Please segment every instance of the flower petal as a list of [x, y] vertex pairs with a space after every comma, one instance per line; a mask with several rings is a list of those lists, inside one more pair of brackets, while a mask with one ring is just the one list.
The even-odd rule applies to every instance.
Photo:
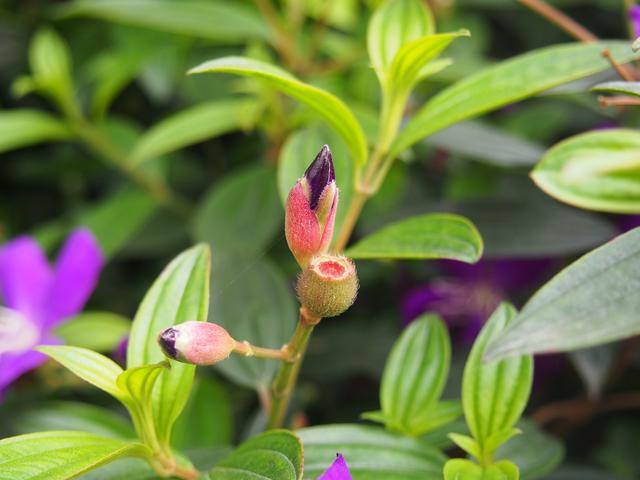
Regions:
[[96, 239], [88, 229], [78, 229], [71, 234], [63, 246], [56, 263], [53, 281], [46, 306], [47, 312], [44, 328], [53, 328], [63, 320], [81, 311], [95, 287], [104, 262], [102, 253]]
[[0, 296], [7, 307], [18, 311], [35, 321], [39, 320], [42, 309], [42, 305], [52, 281], [52, 273], [44, 253], [37, 243], [31, 237], [21, 236], [6, 244], [0, 250]]
[[336, 459], [328, 470], [323, 473], [317, 480], [353, 480], [351, 475], [347, 464], [342, 454], [338, 454]]

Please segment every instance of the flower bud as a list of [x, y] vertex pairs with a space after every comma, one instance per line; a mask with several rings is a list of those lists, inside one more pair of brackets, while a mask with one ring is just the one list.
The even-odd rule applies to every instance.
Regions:
[[213, 323], [196, 321], [190, 321], [167, 328], [158, 334], [158, 343], [166, 356], [177, 361], [198, 365], [211, 365], [226, 359], [234, 349], [236, 342], [222, 326]]
[[305, 270], [299, 276], [296, 289], [300, 303], [313, 315], [319, 318], [331, 317], [339, 315], [348, 309], [353, 303], [356, 297], [358, 289], [358, 279], [354, 263], [346, 257], [322, 254], [313, 258]]
[[290, 192], [285, 206], [285, 235], [290, 249], [300, 266], [304, 269], [312, 257], [327, 250], [332, 239], [336, 212], [338, 201], [338, 190], [336, 184], [332, 156], [328, 146], [324, 145], [318, 155], [305, 172], [304, 176], [298, 180]]

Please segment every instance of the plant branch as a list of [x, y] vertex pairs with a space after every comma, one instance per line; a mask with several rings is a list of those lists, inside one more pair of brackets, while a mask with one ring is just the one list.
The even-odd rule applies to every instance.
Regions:
[[543, 0], [519, 0], [521, 4], [544, 17], [564, 31], [573, 37], [583, 42], [593, 42], [598, 41], [598, 37], [587, 29], [559, 10], [548, 4]]
[[315, 326], [319, 323], [320, 319], [311, 315], [303, 305], [300, 309], [300, 315], [298, 324], [291, 340], [285, 347], [293, 359], [293, 362], [283, 362], [272, 384], [271, 407], [269, 412], [267, 428], [272, 429], [281, 427], [285, 419], [291, 396], [295, 387], [300, 368], [308, 345], [309, 340]]
[[640, 98], [633, 97], [624, 95], [617, 95], [615, 96], [599, 96], [598, 101], [601, 107], [605, 108], [611, 106], [636, 106], [640, 105]]
[[280, 360], [284, 362], [292, 363], [295, 359], [291, 355], [287, 347], [286, 346], [280, 349], [275, 349], [260, 347], [253, 345], [247, 341], [237, 342], [234, 350], [235, 352], [247, 357], [254, 356], [259, 358], [263, 358]]

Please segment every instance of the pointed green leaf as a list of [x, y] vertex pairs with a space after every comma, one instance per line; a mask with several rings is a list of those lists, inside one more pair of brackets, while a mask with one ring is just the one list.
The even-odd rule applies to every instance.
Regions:
[[640, 227], [611, 241], [587, 254], [562, 271], [535, 293], [508, 328], [495, 337], [490, 344], [485, 356], [488, 361], [528, 353], [568, 351], [601, 344], [639, 334], [640, 326], [637, 315], [640, 310], [640, 297], [638, 293], [640, 265]]
[[429, 413], [442, 394], [449, 371], [451, 345], [447, 330], [441, 319], [435, 315], [424, 315], [410, 325], [396, 342], [387, 360], [383, 374], [380, 392], [381, 407], [388, 427], [411, 436], [416, 436], [426, 433], [425, 424]]
[[495, 311], [475, 341], [466, 363], [463, 375], [462, 398], [466, 422], [471, 432], [478, 443], [485, 458], [491, 458], [494, 451], [507, 436], [503, 432], [510, 432], [527, 404], [533, 377], [533, 364], [531, 356], [523, 356], [492, 363], [483, 363], [483, 357], [488, 344], [505, 330], [518, 313], [511, 305], [503, 303]]
[[477, 230], [470, 221], [461, 216], [448, 214], [428, 214], [415, 217], [388, 225], [370, 235], [349, 248], [346, 253], [350, 257], [357, 259], [372, 259], [376, 258], [391, 259], [426, 259], [443, 258], [454, 259], [471, 263], [476, 262], [481, 256], [483, 247], [482, 240]]
[[74, 431], [50, 431], [10, 437], [0, 440], [0, 480], [65, 480], [76, 477], [99, 466], [123, 457], [145, 457], [151, 454], [149, 449], [141, 444], [100, 437], [90, 433]]
[[152, 394], [155, 384], [164, 368], [168, 368], [168, 361], [157, 364], [148, 366], [129, 368], [119, 375], [116, 382], [121, 391], [126, 392], [130, 398], [142, 408], [150, 411], [151, 407]]
[[341, 135], [349, 149], [356, 164], [365, 164], [367, 159], [367, 143], [361, 127], [351, 111], [343, 102], [332, 94], [328, 92], [302, 82], [287, 72], [273, 65], [260, 61], [244, 57], [225, 57], [206, 62], [190, 70], [188, 74], [209, 73], [228, 73], [262, 79], [274, 87], [291, 96], [314, 110], [319, 114]]
[[444, 480], [519, 480], [520, 476], [517, 466], [508, 461], [501, 461], [486, 467], [482, 467], [468, 460], [460, 459], [452, 459], [447, 462], [444, 468]]
[[480, 446], [479, 446], [475, 439], [466, 435], [451, 433], [447, 435], [457, 446], [470, 455], [476, 458], [480, 458], [482, 456]]
[[415, 39], [434, 33], [435, 29], [433, 16], [425, 3], [418, 0], [386, 0], [374, 13], [369, 23], [367, 35], [367, 41], [369, 57], [373, 67], [381, 82], [384, 83], [388, 70], [398, 51], [405, 45]]
[[629, 50], [627, 41], [608, 41], [595, 43], [558, 45], [537, 50], [500, 63], [468, 77], [443, 90], [424, 105], [399, 134], [391, 147], [390, 155], [395, 156], [422, 139], [457, 122], [468, 119], [545, 91], [555, 86], [575, 80], [610, 68], [610, 64], [600, 53], [607, 47], [619, 62], [628, 61], [638, 56]]
[[56, 329], [56, 335], [63, 339], [65, 344], [102, 352], [111, 352], [115, 350], [119, 344], [127, 335], [131, 327], [131, 321], [120, 315], [108, 312], [84, 312], [66, 321]]
[[640, 213], [640, 134], [637, 130], [619, 129], [595, 131], [574, 136], [556, 145], [548, 151], [532, 172], [531, 177], [541, 189], [558, 200], [583, 208], [616, 213]]
[[242, 100], [222, 100], [197, 105], [181, 111], [161, 121], [145, 132], [137, 142], [130, 156], [129, 161], [137, 165], [143, 162], [166, 154], [205, 140], [252, 124], [258, 108], [257, 101], [244, 99]]
[[122, 368], [109, 358], [86, 348], [67, 346], [41, 346], [36, 349], [54, 359], [79, 377], [115, 397], [120, 400], [125, 400], [129, 397], [118, 386], [116, 382], [119, 375], [123, 372]]
[[72, 138], [73, 135], [70, 129], [60, 120], [44, 112], [35, 110], [21, 109], [15, 110], [6, 110], [0, 111], [0, 153], [35, 144], [55, 140], [64, 140]]
[[622, 94], [639, 97], [640, 95], [640, 82], [633, 82], [614, 81], [602, 83], [597, 85], [592, 88], [593, 91], [602, 92], [614, 93], [618, 94]]
[[400, 435], [376, 427], [346, 424], [337, 424], [300, 429], [297, 433], [304, 445], [305, 463], [304, 471], [305, 477], [311, 479], [316, 478], [325, 471], [335, 458], [336, 453], [342, 453], [347, 461], [353, 477], [359, 480], [441, 480], [443, 467], [446, 457], [438, 450], [425, 441]]
[[223, 480], [302, 480], [302, 445], [298, 437], [289, 431], [281, 430], [273, 430], [259, 435], [244, 443], [219, 463], [209, 474], [211, 478]]
[[269, 29], [257, 11], [240, 3], [210, 0], [205, 2], [198, 0], [183, 0], [176, 2], [169, 0], [77, 0], [62, 7], [59, 12], [61, 17], [91, 17], [129, 25], [202, 38], [220, 43], [240, 43], [252, 38], [267, 40], [270, 36]]
[[[210, 250], [206, 245], [197, 245], [182, 253], [169, 264], [155, 282], [145, 296], [135, 316], [128, 345], [127, 360], [128, 369], [161, 362], [165, 359], [156, 341], [157, 334], [164, 329], [175, 324], [193, 320], [204, 321], [207, 317], [209, 302]], [[171, 361], [171, 368], [157, 381], [153, 396], [153, 413], [159, 439], [166, 445], [170, 441], [172, 426], [183, 408], [188, 398], [196, 366]]]

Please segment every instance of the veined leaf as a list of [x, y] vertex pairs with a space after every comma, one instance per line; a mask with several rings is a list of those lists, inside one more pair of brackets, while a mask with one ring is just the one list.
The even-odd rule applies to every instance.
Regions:
[[117, 314], [106, 312], [84, 312], [66, 321], [56, 329], [56, 334], [63, 339], [65, 344], [103, 352], [112, 352], [126, 336], [130, 330], [131, 324], [130, 320]]
[[168, 361], [157, 364], [146, 366], [130, 368], [126, 370], [118, 376], [116, 382], [121, 391], [126, 392], [130, 398], [134, 400], [140, 408], [150, 411], [151, 407], [152, 393], [156, 382], [163, 369], [168, 367]]
[[548, 151], [532, 172], [531, 177], [541, 189], [558, 200], [583, 208], [618, 213], [640, 213], [640, 133], [635, 130], [621, 129], [606, 130], [589, 132], [572, 137], [556, 145]]
[[441, 480], [443, 467], [446, 458], [441, 452], [422, 440], [408, 437], [386, 431], [380, 428], [360, 425], [337, 424], [300, 429], [297, 433], [304, 445], [305, 463], [305, 478], [317, 478], [333, 461], [337, 452], [343, 453], [348, 463], [351, 473], [357, 480]]
[[471, 263], [476, 262], [481, 256], [483, 247], [482, 240], [474, 225], [463, 217], [457, 215], [443, 214], [428, 214], [415, 217], [388, 225], [370, 235], [348, 249], [346, 253], [350, 258], [361, 259], [383, 258], [390, 259], [423, 259], [446, 258], [459, 260]]
[[484, 460], [491, 459], [497, 447], [515, 433], [513, 427], [527, 404], [533, 377], [533, 364], [531, 356], [523, 356], [494, 363], [483, 363], [483, 357], [488, 344], [505, 330], [516, 315], [516, 311], [511, 305], [504, 303], [497, 308], [475, 341], [466, 363], [463, 376], [462, 398], [466, 422], [480, 448]]
[[361, 165], [365, 163], [367, 158], [367, 143], [362, 129], [353, 114], [343, 102], [332, 94], [328, 92], [302, 82], [287, 72], [273, 65], [260, 61], [244, 57], [225, 57], [206, 62], [192, 69], [187, 73], [192, 74], [215, 72], [228, 73], [257, 78], [264, 80], [274, 87], [291, 96], [314, 110], [324, 118], [342, 137], [350, 150], [355, 162]]
[[405, 45], [413, 40], [434, 33], [435, 29], [433, 15], [423, 2], [419, 0], [386, 0], [374, 13], [369, 23], [367, 35], [367, 41], [369, 57], [381, 83], [385, 82], [387, 72], [398, 51]]
[[168, 153], [205, 140], [249, 125], [253, 122], [258, 106], [257, 101], [245, 99], [243, 100], [229, 100], [215, 101], [194, 106], [179, 112], [163, 120], [144, 133], [136, 144], [130, 157], [130, 161], [135, 164], [139, 164], [147, 160], [159, 157]]
[[76, 477], [99, 466], [123, 457], [146, 457], [152, 452], [142, 444], [106, 438], [85, 432], [71, 431], [50, 431], [10, 437], [0, 440], [0, 480], [64, 480]]
[[68, 346], [41, 346], [36, 349], [54, 359], [79, 377], [115, 397], [120, 400], [127, 400], [127, 395], [121, 391], [116, 382], [118, 376], [123, 372], [122, 368], [109, 358], [90, 350], [84, 348]]
[[268, 40], [270, 36], [269, 29], [257, 11], [245, 5], [234, 2], [214, 1], [182, 0], [178, 2], [167, 0], [78, 0], [62, 7], [59, 11], [61, 17], [91, 17], [124, 24], [212, 40], [218, 43], [243, 43], [249, 38]]
[[[195, 320], [204, 321], [207, 317], [209, 301], [210, 255], [209, 247], [201, 244], [183, 252], [168, 265], [146, 294], [135, 316], [128, 345], [127, 360], [128, 368], [139, 367], [160, 362], [166, 360], [156, 341], [156, 335], [165, 328], [178, 323]], [[173, 424], [182, 410], [188, 398], [196, 366], [171, 361], [171, 368], [156, 383], [153, 398], [153, 413], [156, 427], [160, 441], [168, 445]]]
[[381, 383], [380, 400], [385, 422], [389, 428], [413, 436], [418, 436], [430, 430], [432, 426], [429, 414], [442, 394], [449, 371], [451, 345], [446, 327], [437, 315], [426, 315], [414, 321], [403, 333], [395, 344], [387, 360]]
[[580, 258], [562, 271], [535, 293], [508, 328], [495, 337], [489, 346], [485, 355], [488, 361], [525, 353], [534, 353], [568, 351], [601, 344], [640, 333], [638, 314], [640, 310], [640, 297], [637, 293], [640, 286], [640, 227], [620, 236]]
[[482, 467], [468, 460], [462, 459], [452, 459], [447, 462], [444, 468], [444, 480], [519, 480], [519, 474], [518, 467], [509, 461], [504, 460], [486, 467]]
[[0, 111], [0, 153], [27, 146], [43, 142], [55, 140], [65, 140], [73, 137], [71, 130], [60, 120], [44, 112], [34, 110], [20, 109], [18, 110], [6, 110]]
[[297, 437], [293, 433], [283, 430], [273, 430], [259, 435], [244, 443], [218, 464], [210, 473], [211, 478], [223, 480], [249, 480], [253, 479], [276, 480], [302, 480], [302, 445]]
[[622, 94], [639, 97], [640, 95], [640, 82], [633, 82], [613, 81], [611, 82], [607, 82], [596, 85], [592, 88], [593, 91], [602, 92], [614, 93], [618, 94]]
[[611, 65], [600, 53], [607, 47], [620, 63], [628, 61], [638, 56], [629, 50], [628, 43], [619, 40], [585, 44], [569, 44], [549, 47], [519, 56], [483, 70], [460, 81], [440, 92], [425, 104], [398, 135], [390, 148], [390, 155], [395, 156], [418, 141], [457, 122], [471, 118], [522, 99], [535, 95], [558, 85], [608, 69]]

